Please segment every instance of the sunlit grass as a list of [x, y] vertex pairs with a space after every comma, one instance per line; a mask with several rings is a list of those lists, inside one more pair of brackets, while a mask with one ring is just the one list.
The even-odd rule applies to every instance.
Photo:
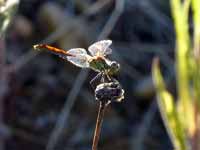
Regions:
[[[184, 150], [192, 148], [194, 150], [200, 149], [198, 142], [200, 134], [199, 127], [200, 126], [199, 121], [200, 114], [199, 110], [200, 106], [200, 9], [198, 8], [200, 5], [200, 0], [186, 0], [182, 3], [181, 0], [171, 0], [171, 5], [172, 15], [174, 20], [174, 24], [176, 33], [176, 52], [175, 50], [176, 58], [176, 65], [175, 63], [176, 71], [177, 90], [178, 100], [176, 104], [173, 99], [170, 93], [166, 89], [163, 80], [162, 76], [159, 69], [158, 61], [153, 62], [153, 77], [156, 88], [159, 106], [160, 110], [168, 132], [176, 150]], [[193, 15], [194, 29], [193, 38], [190, 37], [188, 23], [189, 9], [191, 5]]]

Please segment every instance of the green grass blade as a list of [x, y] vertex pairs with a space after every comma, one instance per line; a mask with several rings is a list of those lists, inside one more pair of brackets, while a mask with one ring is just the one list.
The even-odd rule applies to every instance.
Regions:
[[183, 127], [181, 124], [177, 113], [175, 104], [173, 98], [169, 92], [166, 89], [161, 73], [159, 69], [158, 60], [154, 60], [152, 71], [154, 83], [156, 89], [157, 97], [158, 102], [160, 111], [164, 122], [167, 130], [169, 134], [171, 140], [176, 150], [186, 150], [187, 148], [186, 140], [184, 130], [182, 127]]
[[200, 81], [199, 83], [200, 79], [200, 10], [199, 8], [200, 4], [200, 0], [192, 0], [193, 19], [194, 21], [194, 54], [195, 58], [194, 59], [195, 61], [193, 69], [194, 69], [193, 72], [194, 73], [193, 75], [194, 91], [195, 99], [197, 103], [199, 108], [200, 108]]
[[188, 7], [189, 7], [189, 2], [185, 1], [184, 5], [183, 3], [182, 5], [181, 0], [171, 0], [171, 5], [173, 18], [174, 20], [176, 35], [176, 60], [177, 80], [177, 84], [178, 90], [177, 88], [178, 94], [178, 111], [181, 121], [183, 124], [185, 129], [189, 132], [191, 125], [192, 122], [193, 124], [193, 106], [192, 95], [190, 91], [190, 82], [189, 59], [191, 54], [190, 39], [188, 28], [188, 15], [186, 15]]

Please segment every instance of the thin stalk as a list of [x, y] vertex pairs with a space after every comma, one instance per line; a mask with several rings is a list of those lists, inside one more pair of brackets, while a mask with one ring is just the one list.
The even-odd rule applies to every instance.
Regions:
[[104, 103], [100, 101], [99, 109], [97, 118], [95, 130], [93, 138], [93, 141], [92, 150], [97, 150], [97, 148], [100, 136], [101, 128], [103, 121], [103, 119], [106, 107], [106, 103]]

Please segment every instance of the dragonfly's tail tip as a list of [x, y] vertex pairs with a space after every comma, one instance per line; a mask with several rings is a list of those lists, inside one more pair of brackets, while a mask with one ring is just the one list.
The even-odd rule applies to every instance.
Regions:
[[33, 47], [36, 51], [37, 50], [41, 47], [40, 44], [35, 44], [37, 45], [33, 45]]

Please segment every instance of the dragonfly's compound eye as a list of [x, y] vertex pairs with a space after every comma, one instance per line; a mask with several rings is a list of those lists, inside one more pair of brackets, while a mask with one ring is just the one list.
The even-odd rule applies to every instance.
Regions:
[[120, 64], [115, 61], [112, 61], [111, 64], [111, 70], [115, 73], [119, 72], [120, 68]]
[[120, 64], [115, 61], [112, 61], [111, 63], [111, 67], [115, 68], [120, 69]]

